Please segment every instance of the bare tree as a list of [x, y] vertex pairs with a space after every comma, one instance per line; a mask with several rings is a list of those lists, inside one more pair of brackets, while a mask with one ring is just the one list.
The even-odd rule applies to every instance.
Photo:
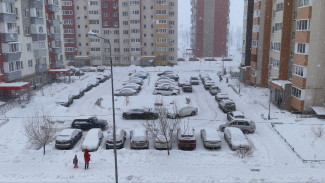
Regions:
[[239, 157], [242, 158], [249, 156], [251, 156], [253, 152], [251, 148], [243, 147], [241, 147], [236, 150], [236, 151]]
[[56, 134], [56, 130], [54, 127], [54, 125], [50, 115], [42, 110], [39, 112], [34, 112], [34, 115], [31, 117], [26, 119], [25, 122], [24, 131], [26, 136], [32, 144], [37, 145], [43, 147], [43, 154], [45, 154], [45, 146], [49, 143], [54, 140]]
[[[167, 108], [163, 105], [159, 105], [154, 109], [158, 112], [159, 116], [157, 120], [149, 120], [143, 123], [143, 125], [146, 129], [152, 136], [155, 140], [157, 140], [161, 143], [166, 143], [167, 147], [167, 152], [169, 156], [170, 154], [170, 149], [168, 146], [172, 144], [173, 140], [173, 135], [175, 131], [179, 128], [179, 125], [181, 120], [178, 118], [170, 119], [172, 118], [167, 118]], [[177, 113], [177, 104], [174, 100], [173, 105], [171, 113], [172, 112], [175, 114]], [[157, 101], [156, 99], [156, 103], [163, 104], [163, 101]], [[175, 116], [177, 116], [176, 115], [172, 115]]]

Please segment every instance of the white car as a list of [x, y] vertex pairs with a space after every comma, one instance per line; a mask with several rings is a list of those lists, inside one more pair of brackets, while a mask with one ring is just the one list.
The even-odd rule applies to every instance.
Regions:
[[[126, 132], [124, 130], [120, 129], [116, 129], [116, 148], [118, 148], [119, 149], [124, 147], [124, 145], [126, 138]], [[114, 147], [114, 143], [113, 130], [109, 132], [108, 133], [108, 138], [106, 142], [106, 149], [113, 149]]]
[[155, 84], [156, 88], [158, 85], [165, 84], [171, 84], [176, 85], [178, 84], [174, 81], [172, 81], [164, 79], [162, 80], [156, 81]]
[[191, 85], [198, 85], [199, 83], [199, 78], [197, 77], [191, 77], [190, 80]]
[[123, 85], [125, 85], [129, 83], [135, 83], [141, 85], [143, 84], [143, 80], [133, 78], [133, 79], [128, 80], [124, 82], [123, 81]]
[[167, 88], [155, 88], [153, 92], [154, 95], [158, 95], [158, 94], [166, 96], [175, 95], [176, 95], [180, 92], [179, 91]]
[[199, 132], [201, 132], [201, 138], [205, 148], [215, 149], [216, 148], [220, 148], [221, 146], [221, 140], [216, 129], [203, 129]]
[[135, 90], [131, 88], [121, 88], [123, 89], [119, 89], [115, 91], [114, 95], [117, 96], [133, 96], [137, 94], [137, 90]]
[[157, 81], [162, 80], [168, 80], [174, 82], [176, 81], [166, 76], [160, 76], [157, 80]]
[[233, 111], [228, 113], [227, 114], [227, 120], [230, 121], [234, 120], [235, 119], [245, 119], [244, 113], [239, 111]]
[[130, 148], [133, 149], [149, 149], [148, 133], [145, 128], [137, 128], [131, 131], [130, 132]]
[[171, 84], [165, 84], [167, 83], [159, 85], [155, 88], [166, 88], [176, 90], [177, 90], [179, 94], [180, 92], [180, 90], [178, 86]]
[[193, 116], [197, 114], [198, 112], [198, 108], [193, 106], [185, 106], [181, 107], [176, 111], [172, 111], [172, 109], [169, 109], [167, 113], [167, 117], [170, 118], [176, 118], [188, 116]]
[[103, 137], [103, 133], [101, 129], [99, 128], [94, 128], [90, 130], [89, 130], [84, 140], [82, 146], [82, 150], [84, 151], [87, 147], [88, 151], [96, 151], [100, 145], [101, 142]]
[[160, 150], [165, 149], [171, 149], [172, 147], [172, 143], [169, 138], [168, 136], [166, 141], [166, 139], [165, 136], [161, 135], [159, 135], [155, 138], [155, 142], [154, 146], [155, 148]]
[[229, 98], [228, 94], [224, 93], [219, 93], [215, 96], [215, 100], [218, 102], [220, 102], [220, 101], [225, 99], [229, 99]]
[[123, 85], [121, 89], [124, 88], [129, 88], [133, 89], [137, 91], [140, 91], [141, 90], [141, 86], [136, 84], [137, 85], [130, 84], [126, 84], [128, 85]]
[[246, 138], [246, 137], [240, 129], [235, 127], [226, 127], [224, 131], [224, 137], [227, 142], [228, 143], [230, 147], [233, 151], [241, 149], [245, 149], [249, 150], [251, 147]]

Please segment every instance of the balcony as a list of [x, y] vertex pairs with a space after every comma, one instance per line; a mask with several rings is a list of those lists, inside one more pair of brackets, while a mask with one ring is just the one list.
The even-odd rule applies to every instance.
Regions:
[[8, 62], [20, 60], [21, 56], [21, 52], [13, 52], [9, 53], [3, 53], [3, 58], [4, 62]]
[[39, 34], [34, 33], [33, 35], [32, 33], [32, 40], [35, 41], [42, 41], [46, 40], [46, 34], [42, 34], [38, 33]]
[[61, 34], [60, 33], [56, 34], [58, 33], [51, 33], [51, 37], [52, 41], [60, 41], [61, 39]]
[[56, 69], [63, 68], [64, 64], [63, 61], [56, 61], [54, 62], [53, 63], [53, 68]]
[[13, 72], [7, 73], [5, 73], [5, 80], [6, 82], [10, 82], [21, 78], [22, 72], [21, 70], [18, 70]]
[[62, 48], [60, 47], [54, 47], [56, 48], [52, 48], [52, 53], [55, 54], [61, 54], [62, 52]]
[[12, 42], [17, 42], [18, 40], [18, 33], [1, 33], [1, 41], [5, 43]]
[[31, 24], [39, 24], [37, 25], [41, 24], [44, 24], [44, 20], [43, 17], [30, 17]]
[[33, 53], [34, 51], [34, 56], [37, 57], [43, 57], [47, 55], [48, 53], [47, 49], [34, 49]]
[[43, 0], [29, 0], [30, 9], [31, 8], [43, 9]]
[[49, 11], [54, 12], [59, 12], [59, 6], [54, 4], [49, 4]]
[[16, 14], [1, 13], [0, 14], [0, 22], [15, 23], [16, 23]]
[[37, 64], [39, 65], [35, 65], [35, 72], [38, 73], [46, 72], [48, 68], [47, 65], [48, 64]]
[[53, 26], [60, 26], [60, 20], [50, 20], [50, 25]]

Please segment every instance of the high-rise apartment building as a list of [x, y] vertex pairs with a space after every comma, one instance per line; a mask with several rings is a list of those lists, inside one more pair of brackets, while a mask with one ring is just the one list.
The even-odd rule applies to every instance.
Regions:
[[195, 56], [198, 57], [217, 57], [228, 56], [228, 48], [227, 41], [228, 43], [229, 13], [229, 0], [213, 0], [215, 1], [207, 0], [191, 0], [192, 10], [191, 21], [192, 25], [191, 30], [191, 47]]
[[90, 31], [95, 33], [99, 36], [108, 39], [111, 44], [111, 50], [112, 60], [114, 65], [130, 65], [130, 64], [147, 66], [148, 65], [173, 65], [177, 63], [177, 19], [178, 15], [177, 11], [178, 5], [178, 0], [86, 0], [75, 0], [72, 4], [74, 8], [75, 31], [77, 55], [74, 58], [75, 64], [84, 65], [110, 65], [109, 45], [99, 38], [89, 36], [86, 34]]
[[[325, 55], [324, 51], [325, 34], [323, 33], [325, 29], [325, 23], [323, 19], [325, 15], [322, 10], [325, 8], [325, 3], [321, 0], [299, 0], [295, 1], [285, 0], [263, 0], [261, 1], [255, 0], [254, 9], [254, 15], [258, 6], [257, 4], [261, 3], [260, 15], [269, 15], [271, 9], [270, 29], [266, 30], [265, 22], [262, 30], [261, 27], [262, 21], [258, 21], [254, 19], [253, 24], [251, 70], [258, 70], [251, 76], [255, 76], [257, 82], [252, 84], [258, 84], [258, 81], [263, 81], [266, 75], [271, 93], [271, 101], [281, 109], [291, 110], [303, 112], [313, 111], [318, 107], [324, 107], [325, 97], [325, 83], [323, 79], [325, 77], [324, 64]], [[254, 62], [254, 56], [259, 54], [261, 49], [267, 51], [268, 57], [268, 61], [263, 59], [261, 63], [262, 67], [268, 65], [267, 70], [260, 69], [262, 74], [257, 74], [258, 72], [259, 57], [257, 56], [257, 63]], [[256, 22], [260, 22], [258, 30], [256, 24]], [[269, 40], [266, 38], [270, 37], [269, 43], [264, 43]], [[254, 32], [260, 32], [254, 36]], [[268, 49], [266, 45], [271, 45]], [[258, 40], [255, 45], [255, 40]]]

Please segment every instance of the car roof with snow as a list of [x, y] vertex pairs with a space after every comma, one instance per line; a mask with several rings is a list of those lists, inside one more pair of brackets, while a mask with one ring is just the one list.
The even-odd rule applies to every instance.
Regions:
[[244, 139], [246, 140], [246, 138], [242, 131], [238, 128], [234, 127], [226, 127], [225, 129], [225, 133], [228, 133], [229, 134], [231, 139], [235, 141], [240, 141]]
[[244, 116], [244, 113], [240, 111], [232, 111], [231, 114], [232, 112], [233, 116]]
[[71, 136], [74, 131], [82, 131], [78, 129], [63, 129], [56, 138], [56, 140], [70, 140]]
[[205, 128], [206, 134], [206, 140], [210, 140], [221, 141], [220, 137], [218, 133], [217, 129], [212, 128], [214, 129], [207, 128], [206, 130]]

